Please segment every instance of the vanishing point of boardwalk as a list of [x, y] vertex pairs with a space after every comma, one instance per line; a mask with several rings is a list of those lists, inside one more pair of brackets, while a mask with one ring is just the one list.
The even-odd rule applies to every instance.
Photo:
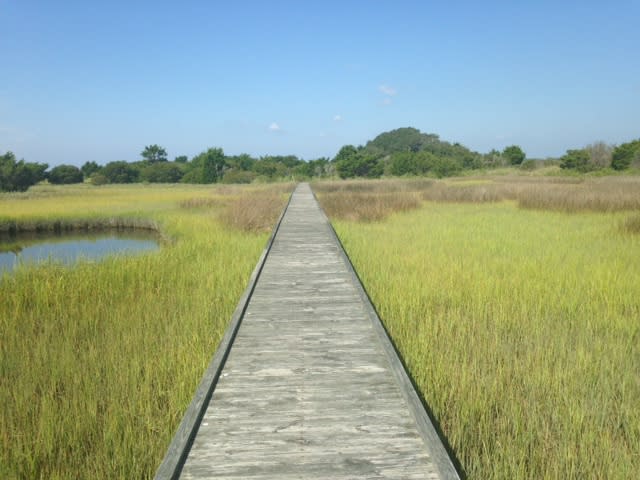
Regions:
[[[229, 339], [224, 356], [218, 351], [217, 373], [209, 371], [211, 387], [208, 395], [200, 394], [200, 415], [191, 412], [191, 420], [185, 420], [158, 474], [158, 478], [301, 479], [446, 479], [459, 477], [434, 430], [330, 226], [306, 183], [297, 187], [264, 260], [252, 280], [253, 284], [243, 299], [245, 303], [237, 317], [237, 334]], [[184, 426], [190, 422], [199, 423], [188, 433]]]

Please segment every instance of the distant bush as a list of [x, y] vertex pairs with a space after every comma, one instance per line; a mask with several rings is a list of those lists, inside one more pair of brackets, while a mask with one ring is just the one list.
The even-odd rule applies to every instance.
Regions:
[[159, 162], [153, 163], [143, 168], [140, 172], [140, 180], [153, 183], [176, 183], [180, 181], [184, 175], [182, 165], [172, 162], [161, 161]]
[[614, 170], [623, 170], [628, 168], [635, 163], [640, 163], [640, 139], [622, 144], [615, 148], [612, 153], [611, 165]]
[[249, 184], [256, 178], [256, 174], [254, 172], [235, 169], [230, 169], [225, 172], [221, 181], [221, 183], [230, 184]]
[[125, 161], [117, 161], [108, 163], [102, 170], [102, 173], [109, 183], [120, 184], [137, 182], [139, 177], [139, 173], [137, 169]]
[[560, 167], [564, 169], [575, 169], [579, 171], [584, 172], [589, 171], [590, 167], [589, 168], [590, 158], [589, 153], [584, 149], [568, 149], [566, 154], [561, 157]]
[[48, 167], [48, 164], [34, 163], [28, 163], [23, 160], [17, 161], [15, 155], [10, 151], [0, 156], [0, 191], [26, 191], [30, 186], [34, 185], [45, 178], [45, 171]]
[[83, 174], [84, 178], [90, 178], [94, 173], [98, 172], [101, 168], [96, 162], [92, 161], [87, 161], [82, 165], [81, 170]]
[[537, 167], [537, 162], [534, 160], [525, 160], [520, 166], [521, 171], [522, 170], [529, 171], [535, 170], [538, 166]]
[[70, 184], [79, 183], [83, 182], [84, 177], [82, 171], [78, 167], [71, 165], [58, 165], [52, 169], [48, 175], [48, 179], [50, 183], [55, 184]]
[[502, 153], [502, 156], [508, 160], [511, 165], [518, 165], [522, 164], [526, 157], [525, 153], [518, 145], [512, 145], [505, 148]]
[[94, 173], [89, 179], [91, 184], [97, 186], [104, 185], [110, 182], [108, 180], [107, 178], [104, 174], [100, 173]]

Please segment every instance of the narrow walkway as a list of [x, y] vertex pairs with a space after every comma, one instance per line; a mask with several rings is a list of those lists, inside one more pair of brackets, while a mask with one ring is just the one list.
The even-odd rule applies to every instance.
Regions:
[[411, 393], [395, 371], [400, 364], [380, 333], [382, 329], [371, 318], [372, 310], [308, 184], [302, 184], [297, 187], [278, 231], [211, 399], [181, 473], [183, 479], [218, 478], [241, 479], [424, 479], [459, 478], [434, 431], [424, 432], [420, 422], [433, 429], [424, 412], [412, 412]]

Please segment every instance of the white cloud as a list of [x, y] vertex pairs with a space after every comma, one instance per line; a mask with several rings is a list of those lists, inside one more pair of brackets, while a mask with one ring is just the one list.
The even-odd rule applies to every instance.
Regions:
[[281, 131], [281, 127], [275, 122], [273, 122], [268, 126], [269, 130], [273, 132], [277, 132]]
[[385, 105], [391, 105], [393, 102], [391, 98], [384, 98], [382, 102], [384, 106]]
[[390, 86], [383, 84], [378, 87], [379, 91], [386, 95], [390, 96], [394, 96], [397, 94], [397, 90], [394, 88]]
[[335, 115], [333, 119], [334, 119], [334, 121], [338, 122], [342, 120], [342, 116], [338, 114], [336, 115]]

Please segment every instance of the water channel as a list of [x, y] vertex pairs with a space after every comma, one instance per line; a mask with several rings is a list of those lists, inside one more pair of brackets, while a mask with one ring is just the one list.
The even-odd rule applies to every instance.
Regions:
[[105, 231], [94, 233], [77, 232], [65, 234], [34, 234], [0, 235], [0, 277], [5, 272], [11, 272], [20, 265], [33, 264], [51, 261], [67, 265], [71, 265], [80, 260], [96, 261], [110, 255], [132, 255], [159, 249], [159, 237], [152, 232], [128, 230], [119, 231]]

